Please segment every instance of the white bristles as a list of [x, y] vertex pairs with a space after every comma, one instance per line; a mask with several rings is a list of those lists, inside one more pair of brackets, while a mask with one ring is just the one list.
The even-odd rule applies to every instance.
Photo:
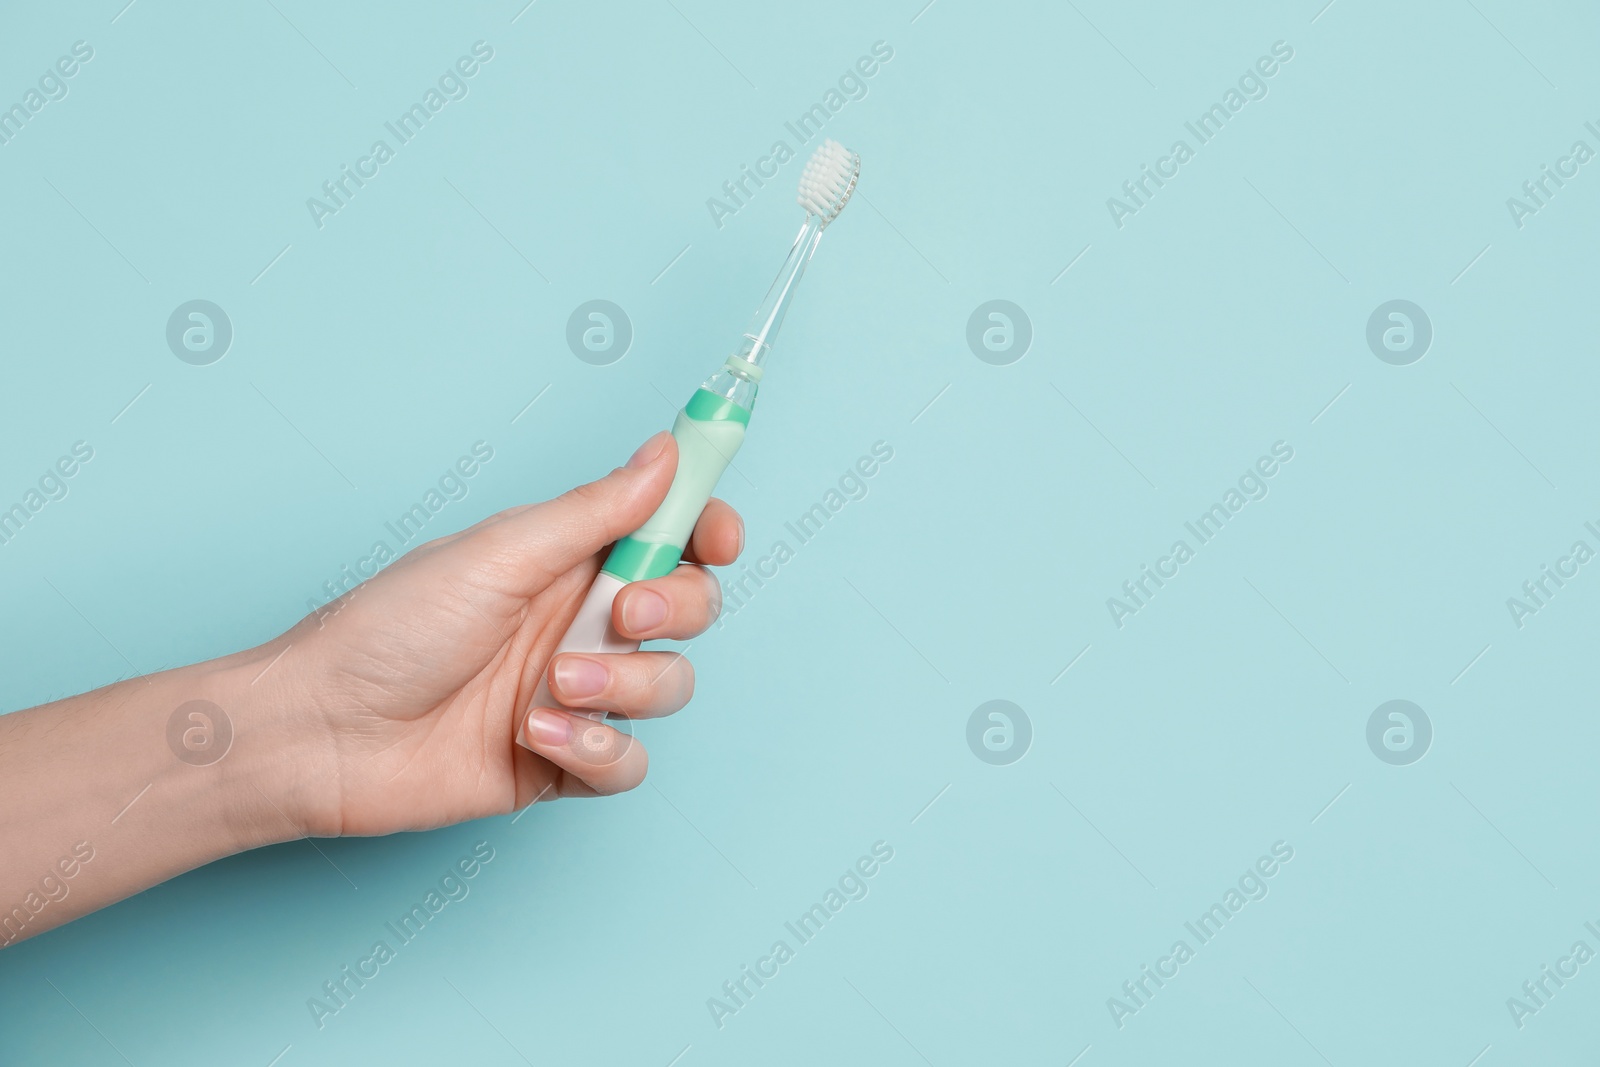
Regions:
[[830, 223], [844, 207], [855, 187], [859, 176], [860, 158], [833, 140], [826, 140], [816, 150], [806, 165], [800, 180], [797, 202], [809, 213], [820, 217], [824, 226]]

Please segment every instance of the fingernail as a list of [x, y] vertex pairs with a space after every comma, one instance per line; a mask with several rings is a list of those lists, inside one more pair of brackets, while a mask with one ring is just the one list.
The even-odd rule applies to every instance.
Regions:
[[737, 535], [738, 533], [735, 556], [741, 555], [745, 544], [745, 527], [742, 518], [740, 518], [737, 529]]
[[535, 709], [529, 716], [527, 731], [531, 739], [539, 744], [547, 746], [563, 746], [571, 739], [572, 731], [570, 720], [559, 712], [545, 709]]
[[665, 621], [668, 613], [668, 603], [661, 595], [649, 590], [639, 590], [629, 597], [623, 608], [623, 621], [630, 632], [638, 633], [652, 629]]
[[637, 469], [647, 466], [659, 456], [664, 449], [667, 433], [663, 431], [654, 435], [640, 446], [628, 461], [626, 467], [630, 469]]
[[604, 689], [608, 679], [608, 673], [605, 667], [595, 660], [567, 655], [559, 660], [554, 669], [554, 681], [564, 696], [575, 698], [583, 698], [597, 695]]

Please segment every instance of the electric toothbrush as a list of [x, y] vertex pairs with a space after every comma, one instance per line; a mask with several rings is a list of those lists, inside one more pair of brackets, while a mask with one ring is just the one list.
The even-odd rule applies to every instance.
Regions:
[[[826, 228], [840, 213], [856, 187], [860, 170], [860, 157], [828, 139], [815, 151], [802, 172], [797, 200], [807, 213], [805, 223], [738, 350], [700, 386], [677, 416], [672, 432], [679, 452], [677, 469], [665, 499], [645, 524], [615, 545], [554, 654], [569, 652], [620, 653], [636, 651], [641, 642], [618, 635], [611, 622], [613, 600], [627, 583], [664, 576], [675, 570], [694, 528], [719, 479], [743, 443], [764, 369], [763, 365], [804, 272]], [[531, 707], [565, 707], [554, 700], [546, 677], [541, 677]], [[603, 711], [568, 709], [601, 720]]]

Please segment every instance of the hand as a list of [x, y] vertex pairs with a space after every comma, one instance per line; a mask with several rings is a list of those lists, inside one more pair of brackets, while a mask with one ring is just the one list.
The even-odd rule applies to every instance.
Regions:
[[[232, 656], [132, 679], [0, 718], [0, 901], [24, 901], [0, 922], [0, 948], [223, 856], [294, 837], [375, 834], [431, 827], [513, 810], [541, 799], [611, 793], [637, 786], [647, 769], [643, 746], [593, 719], [551, 709], [555, 722], [576, 724], [567, 734], [526, 724], [535, 686], [600, 567], [607, 544], [641, 526], [667, 493], [678, 459], [674, 440], [662, 433], [643, 445], [625, 467], [550, 502], [508, 510], [458, 534], [423, 545], [274, 641]], [[729, 506], [713, 499], [702, 515], [687, 552], [691, 563], [662, 578], [630, 585], [616, 597], [612, 624], [624, 635], [642, 640], [693, 636], [711, 623], [720, 607], [719, 587], [699, 564], [730, 564], [743, 546], [741, 520]], [[689, 664], [671, 653], [641, 651], [623, 655], [562, 655], [553, 663], [552, 690], [563, 703], [630, 717], [662, 716], [683, 707], [694, 686]], [[191, 748], [184, 726], [197, 700], [221, 711], [226, 743], [215, 752]]]
[[[462, 532], [421, 546], [248, 658], [256, 664], [284, 656], [270, 672], [277, 714], [290, 717], [280, 735], [300, 738], [281, 770], [289, 779], [276, 803], [310, 836], [367, 835], [428, 828], [518, 809], [537, 800], [616, 793], [638, 786], [646, 772], [647, 754], [636, 740], [584, 716], [547, 708], [528, 721], [532, 695], [546, 668], [553, 693], [564, 704], [632, 718], [666, 716], [685, 705], [694, 687], [689, 661], [668, 651], [551, 656], [604, 560], [608, 544], [639, 527], [663, 500], [678, 461], [674, 438], [662, 432], [645, 443], [625, 467], [549, 502], [509, 509]], [[612, 623], [621, 635], [642, 640], [691, 637], [711, 625], [720, 609], [720, 587], [701, 564], [727, 565], [743, 547], [742, 521], [729, 505], [712, 499], [693, 534], [684, 566], [662, 578], [630, 584], [616, 597]]]

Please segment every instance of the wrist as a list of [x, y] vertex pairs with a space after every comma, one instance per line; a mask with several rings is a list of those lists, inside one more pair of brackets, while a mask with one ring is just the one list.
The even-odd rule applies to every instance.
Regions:
[[318, 812], [339, 810], [316, 805], [315, 782], [333, 783], [329, 795], [337, 796], [337, 781], [325, 766], [332, 747], [317, 742], [326, 732], [292, 721], [292, 682], [268, 685], [262, 670], [283, 647], [279, 645], [128, 681], [0, 718], [0, 780], [8, 797], [0, 820], [7, 851], [0, 868], [0, 901], [19, 900], [34, 892], [42, 873], [74, 878], [70, 898], [52, 896], [48, 910], [29, 906], [0, 933], [0, 945], [34, 934], [204, 864], [247, 849], [319, 833]]
[[[293, 660], [298, 650], [281, 638], [254, 649], [191, 667], [184, 691], [195, 695], [177, 700], [169, 714], [179, 721], [168, 729], [169, 746], [180, 769], [201, 771], [198, 776], [223, 802], [225, 832], [235, 841], [237, 851], [309, 836], [337, 836], [340, 831], [329, 797], [337, 795], [337, 776], [321, 720], [296, 684]], [[182, 739], [185, 728], [193, 729], [193, 747]], [[207, 738], [206, 717], [215, 719], [215, 731]], [[186, 710], [186, 701], [203, 701]]]
[[189, 867], [249, 849], [300, 836], [291, 818], [275, 813], [277, 787], [268, 737], [276, 731], [231, 658], [193, 665], [118, 684], [105, 691], [101, 720], [112, 748], [105, 758], [118, 760], [130, 774], [124, 786], [134, 786], [138, 796], [129, 795], [117, 824], [141, 832], [158, 832], [187, 843], [184, 860]]
[[120, 682], [92, 692], [0, 718], [0, 782], [6, 783], [7, 803], [0, 817], [8, 850], [0, 871], [0, 900], [22, 899], [44, 872], [67, 871], [65, 856], [74, 856], [71, 900], [54, 903], [23, 928], [0, 931], [0, 942], [35, 933], [214, 860], [258, 846], [304, 836], [309, 827], [292, 769], [299, 754], [291, 729], [265, 685], [250, 685], [260, 670], [247, 674], [248, 654]]

